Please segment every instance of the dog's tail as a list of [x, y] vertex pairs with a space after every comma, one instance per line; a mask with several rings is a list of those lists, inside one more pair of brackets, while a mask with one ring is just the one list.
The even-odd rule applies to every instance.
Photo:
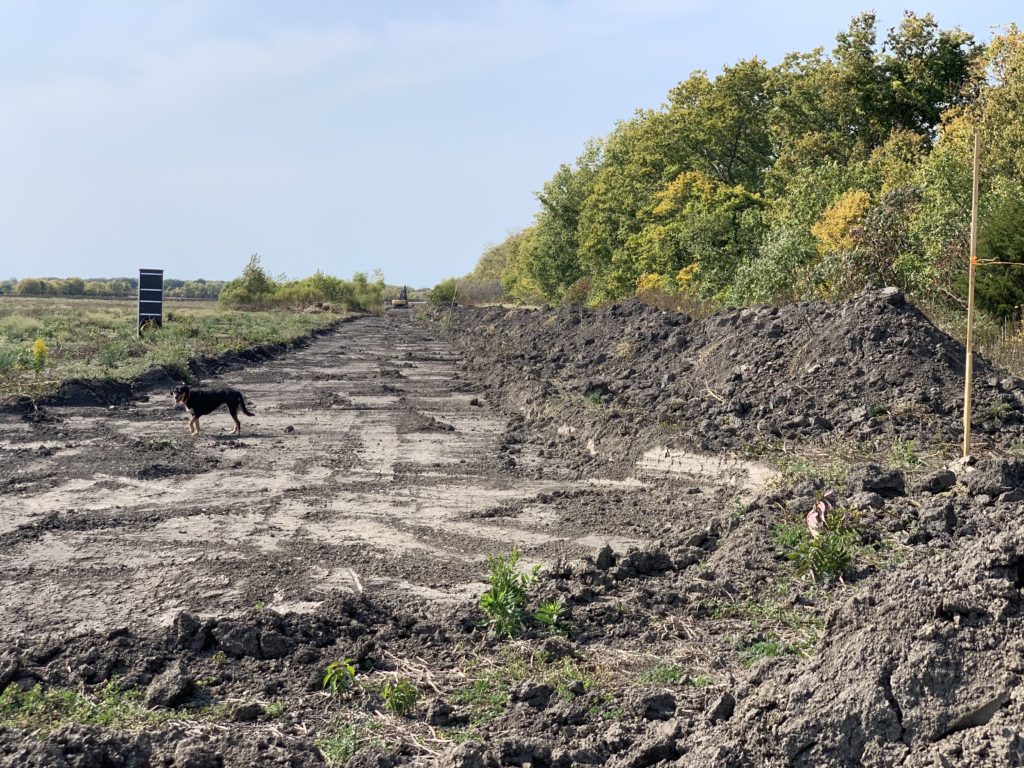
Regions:
[[243, 413], [249, 416], [254, 416], [255, 414], [250, 411], [246, 405], [246, 401], [244, 396], [239, 396], [239, 404]]

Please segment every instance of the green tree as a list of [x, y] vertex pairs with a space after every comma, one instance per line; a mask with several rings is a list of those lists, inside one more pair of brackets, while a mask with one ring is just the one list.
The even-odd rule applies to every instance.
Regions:
[[438, 306], [455, 302], [456, 296], [457, 282], [455, 278], [447, 278], [436, 285], [432, 290], [430, 294], [430, 300], [431, 304]]
[[255, 252], [250, 258], [240, 277], [228, 282], [224, 287], [219, 296], [221, 302], [229, 306], [236, 306], [257, 305], [268, 302], [277, 288], [277, 284], [262, 267], [259, 255]]
[[1024, 200], [1017, 194], [1003, 197], [991, 208], [985, 217], [979, 233], [978, 253], [980, 261], [989, 260], [1006, 262], [1021, 266], [997, 265], [980, 265], [976, 272], [976, 301], [979, 308], [997, 317], [1004, 318], [1019, 316], [1024, 305]]
[[697, 284], [705, 295], [716, 295], [728, 287], [743, 256], [754, 251], [761, 236], [760, 197], [749, 192], [740, 185], [729, 186], [699, 171], [688, 171], [681, 174], [657, 195], [658, 203], [653, 209], [651, 223], [627, 242], [626, 249], [639, 274], [676, 275], [681, 269], [697, 264]]

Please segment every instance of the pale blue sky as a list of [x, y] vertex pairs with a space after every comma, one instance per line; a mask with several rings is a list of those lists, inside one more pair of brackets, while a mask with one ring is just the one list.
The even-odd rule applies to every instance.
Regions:
[[605, 134], [637, 108], [658, 107], [671, 87], [697, 69], [718, 72], [723, 65], [756, 55], [776, 64], [786, 52], [831, 45], [853, 15], [874, 8], [883, 31], [899, 22], [903, 9], [934, 13], [941, 27], [959, 26], [986, 41], [993, 27], [1015, 20], [1017, 3], [1006, 0], [907, 2], [713, 2], [709, 0], [495, 0], [491, 2], [271, 2], [256, 0], [0, 0], [0, 276], [132, 276], [140, 266], [163, 267], [169, 277], [225, 279], [238, 275], [251, 253], [259, 252], [269, 272], [302, 278], [319, 268], [341, 276], [380, 267], [389, 281], [422, 286], [469, 271], [484, 248], [529, 223], [538, 206], [533, 194], [561, 163], [574, 160], [588, 137]]

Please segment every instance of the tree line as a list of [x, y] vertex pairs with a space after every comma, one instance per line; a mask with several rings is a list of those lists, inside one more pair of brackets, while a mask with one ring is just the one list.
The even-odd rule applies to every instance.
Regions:
[[[371, 276], [357, 271], [349, 281], [319, 272], [302, 279], [289, 279], [285, 276], [271, 277], [263, 267], [258, 254], [253, 254], [239, 277], [229, 281], [164, 279], [164, 293], [166, 297], [217, 299], [224, 307], [252, 309], [289, 308], [302, 309], [317, 303], [330, 303], [348, 311], [374, 311], [382, 308], [388, 291], [379, 270]], [[52, 297], [68, 296], [97, 297], [133, 297], [137, 295], [138, 278], [90, 279], [72, 278], [27, 278], [0, 280], [0, 295]]]
[[[43, 296], [128, 297], [133, 297], [137, 294], [138, 278], [86, 279], [75, 277], [69, 278], [29, 278], [0, 280], [0, 295], [29, 296]], [[164, 278], [164, 296], [182, 298], [216, 299], [226, 281], [197, 279], [193, 280], [185, 280]]]
[[290, 280], [283, 276], [274, 279], [263, 267], [258, 254], [253, 254], [240, 276], [228, 282], [220, 293], [219, 300], [222, 305], [233, 308], [260, 309], [283, 308], [305, 308], [318, 303], [329, 303], [339, 309], [360, 312], [370, 312], [383, 309], [386, 289], [383, 276], [378, 269], [371, 277], [363, 272], [356, 272], [349, 281], [318, 271], [308, 278]]
[[[527, 302], [600, 302], [644, 293], [683, 296], [724, 305], [841, 298], [869, 286], [892, 285], [954, 306], [961, 305], [968, 255], [973, 135], [979, 131], [983, 144], [981, 257], [1021, 262], [1024, 250], [1024, 37], [1012, 24], [983, 45], [959, 29], [941, 29], [932, 16], [909, 13], [880, 40], [874, 13], [857, 15], [831, 48], [790, 54], [774, 67], [757, 58], [740, 61], [711, 76], [699, 70], [672, 89], [662, 107], [640, 110], [603, 137], [589, 141], [576, 161], [561, 165], [537, 195], [540, 206], [532, 224], [485, 251], [465, 285], [495, 285], [506, 298]], [[986, 267], [979, 273], [978, 302], [993, 315], [1009, 316], [1024, 303], [1024, 269]]]

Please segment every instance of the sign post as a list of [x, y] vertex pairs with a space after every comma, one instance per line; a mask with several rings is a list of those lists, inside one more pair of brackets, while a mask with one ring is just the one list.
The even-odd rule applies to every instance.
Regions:
[[139, 274], [138, 307], [138, 334], [140, 338], [146, 325], [162, 326], [163, 288], [163, 270], [151, 269], [140, 269]]

